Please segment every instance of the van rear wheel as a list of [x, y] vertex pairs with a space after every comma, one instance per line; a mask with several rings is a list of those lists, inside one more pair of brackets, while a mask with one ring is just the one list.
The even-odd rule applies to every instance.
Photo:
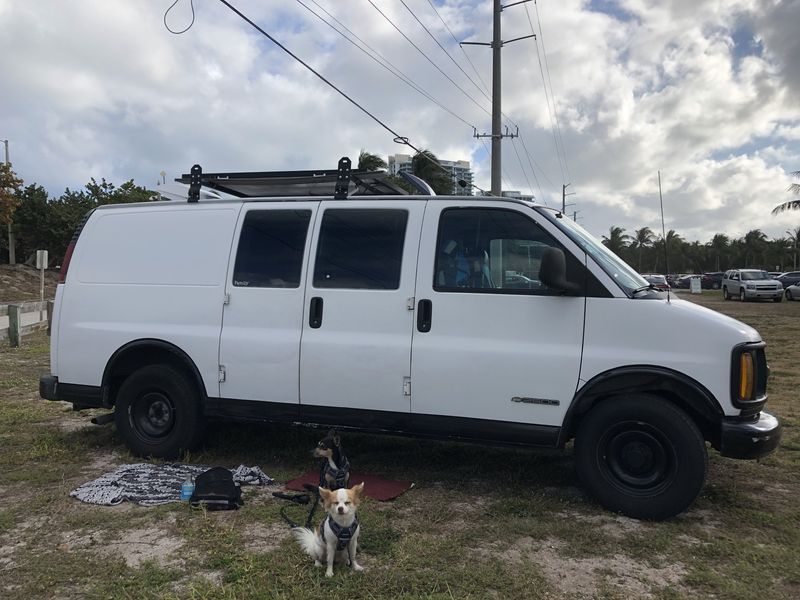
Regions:
[[137, 370], [125, 379], [118, 392], [115, 410], [115, 421], [118, 432], [132, 452], [136, 455], [170, 459], [179, 457], [182, 453], [194, 447], [200, 440], [203, 430], [203, 420], [196, 386], [183, 372], [166, 365], [148, 365]]
[[702, 489], [708, 471], [708, 458], [704, 440], [696, 425], [685, 412], [662, 398], [647, 394], [637, 394], [608, 399], [593, 408], [581, 421], [575, 440], [575, 456], [578, 475], [588, 490], [605, 508], [634, 518], [662, 520], [680, 513], [693, 503]]

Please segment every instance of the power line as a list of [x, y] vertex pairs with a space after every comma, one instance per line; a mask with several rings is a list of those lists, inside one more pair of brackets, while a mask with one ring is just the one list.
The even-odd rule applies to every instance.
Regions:
[[[471, 60], [468, 55], [431, 0], [426, 0], [447, 31], [452, 39], [456, 43], [483, 87], [478, 86], [472, 78], [467, 75], [468, 78], [484, 96], [487, 100], [492, 101], [488, 93], [488, 87], [474, 64]], [[537, 184], [541, 196], [543, 197], [543, 193], [534, 169], [533, 165], [536, 161], [531, 156], [524, 141], [523, 135], [520, 131], [520, 140], [523, 145], [523, 150], [527, 157], [531, 172]], [[507, 115], [504, 112], [500, 112], [507, 123], [519, 130], [519, 126]], [[405, 4], [402, 0], [401, 1], [423, 27], [430, 36], [436, 41], [435, 37], [431, 33]], [[464, 72], [452, 56], [445, 50], [452, 61]], [[544, 176], [547, 177], [541, 166], [537, 162], [537, 166]], [[523, 168], [523, 175], [527, 178], [524, 167]], [[551, 181], [550, 186], [554, 187]], [[441, 46], [437, 40], [437, 45]]]
[[517, 160], [522, 171], [524, 177], [528, 185], [528, 189], [532, 191], [533, 189], [528, 178], [522, 163], [520, 156], [513, 138], [511, 138], [512, 146], [514, 150]]
[[346, 26], [317, 2], [315, 0], [311, 0], [315, 5], [361, 43], [374, 53], [374, 55], [369, 52], [357, 44], [338, 29], [332, 24], [312, 9], [301, 0], [296, 1], [350, 43], [382, 67], [413, 89], [469, 127], [474, 128], [474, 125], [468, 122], [439, 101], [399, 69]]
[[448, 57], [453, 63], [476, 88], [480, 92], [484, 95], [485, 98], [491, 102], [491, 99], [466, 72], [450, 53], [437, 39], [406, 3], [404, 0], [399, 0], [413, 17], [431, 38]]
[[561, 144], [561, 149], [568, 178], [571, 179], [562, 134], [561, 132], [556, 99], [553, 89], [547, 57], [540, 17], [538, 9], [538, 3], [534, 0], [534, 4], [536, 12], [540, 38], [536, 38], [542, 43], [542, 53], [544, 57], [550, 91], [553, 102], [553, 107], [559, 139]]
[[[401, 136], [362, 106], [300, 58], [274, 38], [232, 5], [226, 0], [218, 0], [259, 32], [321, 80], [369, 117], [394, 136], [394, 142], [406, 145], [448, 174], [451, 172], [436, 161], [431, 159], [419, 149], [412, 144], [407, 137]], [[481, 189], [473, 184], [476, 189]]]
[[[536, 55], [540, 71], [551, 127], [556, 153], [563, 181], [566, 181], [569, 172], [566, 163], [566, 157], [563, 146], [563, 138], [561, 137], [560, 126], [558, 122], [557, 111], [553, 94], [551, 80], [549, 74], [549, 67], [546, 61], [546, 52], [543, 39], [541, 24], [538, 11], [538, 6], [534, 0], [537, 13], [537, 21], [539, 25], [539, 38], [537, 38]], [[532, 32], [535, 32], [531, 17], [526, 3], [525, 9], [529, 24]], [[542, 42], [542, 53], [539, 52], [538, 42]], [[541, 54], [545, 55], [545, 65], [543, 65]], [[545, 74], [545, 68], [547, 68], [547, 77]], [[551, 95], [553, 97], [551, 107]]]
[[477, 77], [484, 87], [480, 90], [486, 98], [491, 101], [489, 94], [488, 87], [481, 77], [477, 69], [469, 57], [469, 56], [463, 48], [440, 14], [431, 0], [427, 0], [429, 4], [447, 30], [451, 37], [456, 43], [463, 54], [471, 66]]
[[377, 7], [372, 0], [367, 0], [372, 7], [382, 15], [385, 20], [390, 23], [395, 30], [410, 44], [454, 86], [464, 95], [470, 100], [479, 108], [486, 113], [491, 116], [491, 112], [481, 105], [467, 92], [446, 73], [422, 50], [378, 7]]

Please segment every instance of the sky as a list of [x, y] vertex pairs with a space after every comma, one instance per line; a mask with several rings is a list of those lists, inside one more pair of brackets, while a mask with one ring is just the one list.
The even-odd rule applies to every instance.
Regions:
[[[657, 173], [661, 173], [666, 225], [690, 240], [708, 241], [716, 232], [738, 237], [756, 227], [775, 238], [800, 225], [800, 211], [772, 217], [771, 208], [792, 197], [786, 190], [800, 164], [800, 0], [537, 0], [502, 10], [503, 40], [538, 35], [502, 46], [503, 121], [521, 137], [503, 140], [503, 189], [533, 193], [540, 202], [559, 207], [565, 182], [580, 223], [597, 236], [618, 225], [628, 233], [645, 226], [661, 232]], [[0, 0], [0, 139], [8, 139], [12, 167], [25, 182], [43, 185], [52, 196], [81, 187], [92, 178], [155, 187], [163, 170], [170, 181], [198, 162], [206, 172], [334, 168], [342, 155], [355, 159], [361, 149], [384, 156], [410, 152], [387, 131], [216, 0], [193, 0], [195, 22], [183, 35], [173, 35], [165, 28], [164, 15], [173, 0]], [[489, 42], [492, 37], [492, 1], [485, 0], [230, 0], [239, 10], [400, 136], [446, 160], [471, 160], [477, 186], [491, 188], [488, 140], [472, 136], [490, 132], [491, 49], [486, 46], [458, 46], [457, 41]], [[179, 0], [165, 18], [172, 30], [184, 29], [193, 20], [191, 0]], [[336, 25], [333, 16], [361, 40], [347, 40], [310, 11]], [[417, 89], [377, 63], [384, 59]]]

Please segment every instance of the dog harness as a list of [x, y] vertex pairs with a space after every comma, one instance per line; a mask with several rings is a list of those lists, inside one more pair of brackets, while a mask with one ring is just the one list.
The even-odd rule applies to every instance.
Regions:
[[325, 522], [327, 522], [338, 541], [337, 548], [340, 551], [346, 548], [357, 530], [359, 525], [357, 517], [349, 527], [343, 527], [338, 524], [328, 515], [322, 523], [321, 532], [323, 541], [325, 541]]
[[349, 462], [346, 458], [344, 464], [338, 468], [333, 468], [328, 460], [325, 461], [325, 469], [323, 477], [323, 484], [328, 484], [324, 477], [328, 475], [333, 479], [335, 484], [337, 487], [332, 489], [346, 488], [348, 471], [350, 467]]

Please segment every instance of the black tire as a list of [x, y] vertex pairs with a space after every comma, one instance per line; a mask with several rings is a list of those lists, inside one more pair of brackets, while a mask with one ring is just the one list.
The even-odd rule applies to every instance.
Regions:
[[787, 301], [791, 301], [794, 300], [794, 299], [790, 290], [787, 289], [785, 293], [785, 296]]
[[712, 289], [716, 290], [720, 289], [720, 284], [717, 282], [713, 282], [711, 288], [712, 286]]
[[782, 296], [778, 296], [778, 297], [773, 298], [773, 302], [778, 303], [780, 303], [781, 302], [783, 298]]
[[723, 293], [723, 300], [730, 300], [730, 296], [728, 293], [727, 287], [723, 287], [722, 289]]
[[117, 430], [133, 454], [141, 456], [173, 459], [196, 446], [202, 436], [204, 425], [197, 386], [181, 371], [166, 365], [151, 365], [140, 368], [130, 375], [119, 388], [114, 415]]
[[695, 424], [684, 411], [662, 398], [646, 394], [638, 394], [607, 399], [596, 406], [583, 418], [578, 429], [575, 442], [575, 457], [578, 474], [585, 487], [605, 508], [634, 518], [660, 520], [675, 516], [692, 504], [702, 489], [708, 472], [708, 455], [703, 437]]
[[741, 302], [745, 302], [747, 301], [746, 297], [746, 293], [744, 289], [740, 289], [739, 297]]

